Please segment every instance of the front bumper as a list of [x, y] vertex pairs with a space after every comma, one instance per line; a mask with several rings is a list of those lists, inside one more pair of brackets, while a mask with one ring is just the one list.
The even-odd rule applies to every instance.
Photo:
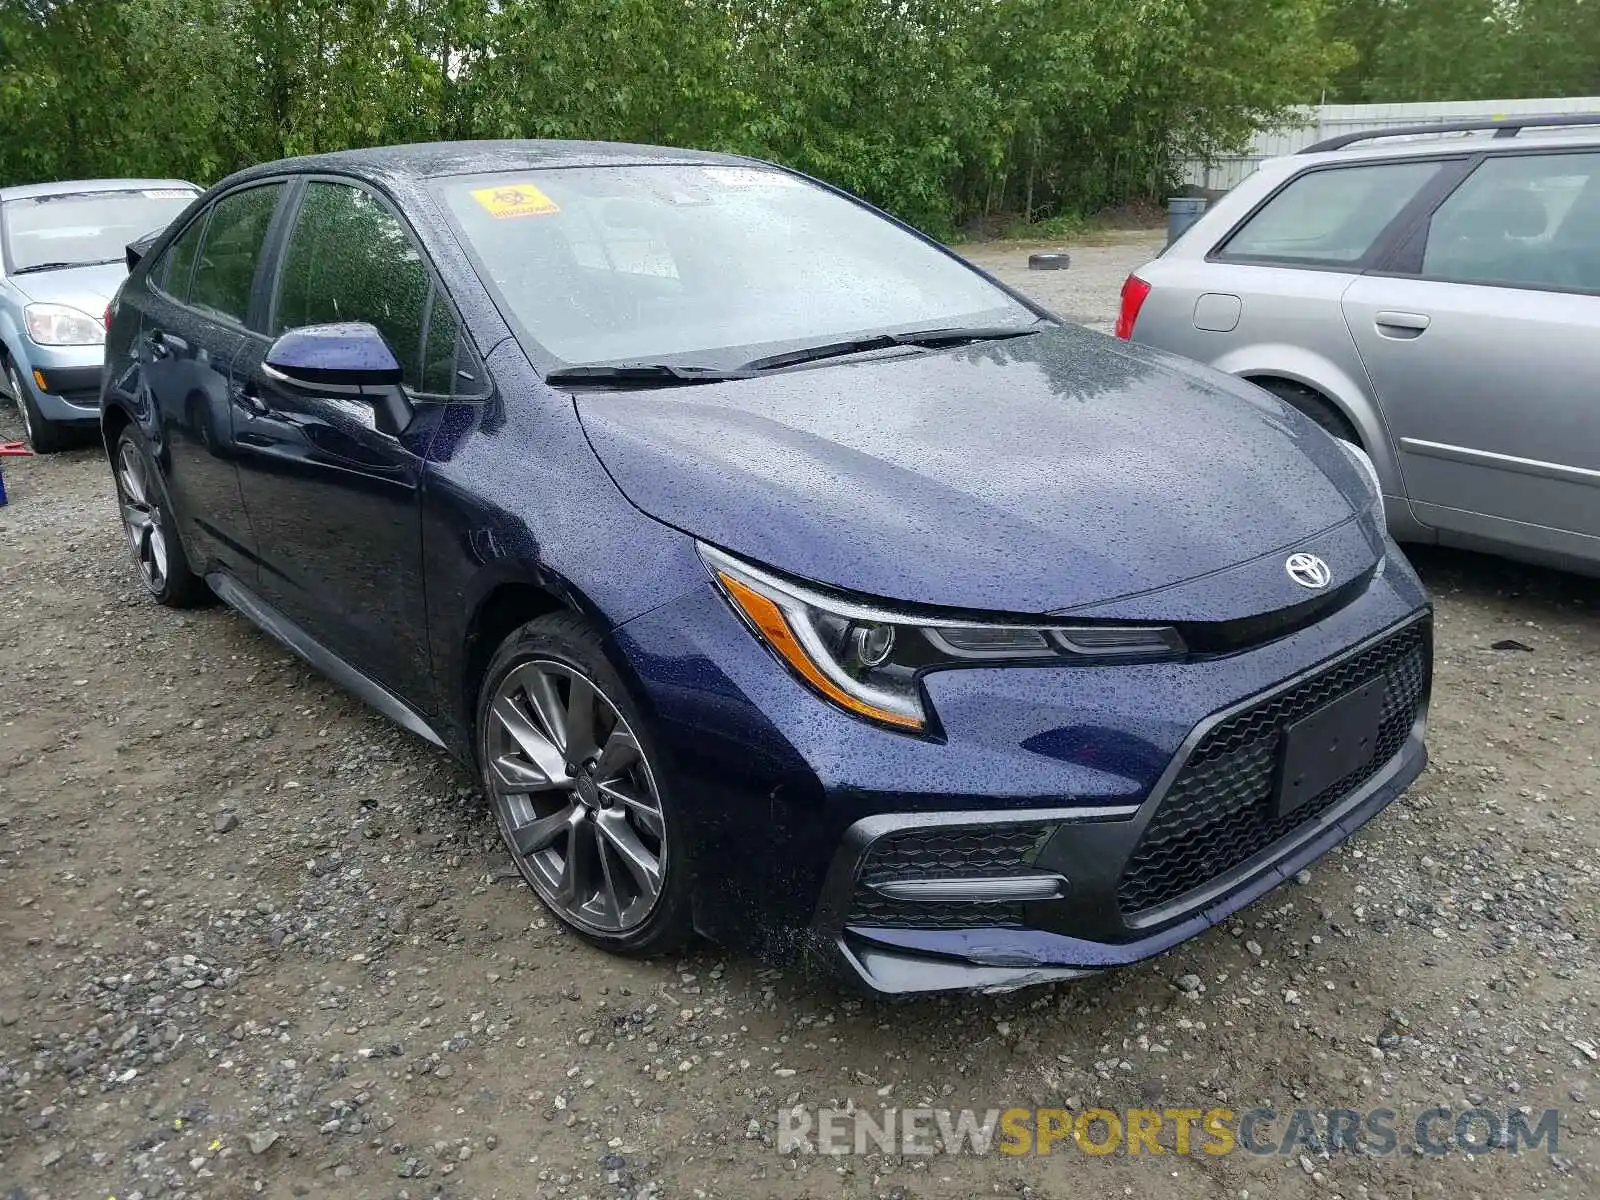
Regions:
[[30, 343], [26, 347], [27, 360], [18, 364], [23, 384], [40, 415], [46, 420], [57, 423], [90, 425], [99, 422], [104, 346], [42, 347]]
[[[1201, 723], [1189, 737], [1145, 802], [1125, 809], [1062, 809], [1003, 814], [881, 815], [852, 825], [832, 864], [812, 928], [833, 961], [879, 991], [892, 993], [957, 988], [1003, 989], [1078, 976], [1151, 957], [1222, 921], [1344, 840], [1403, 791], [1426, 766], [1424, 735], [1431, 673], [1431, 634], [1427, 618], [1417, 618]], [[1379, 741], [1366, 765], [1292, 813], [1274, 819], [1268, 811], [1277, 744], [1284, 725], [1378, 677], [1385, 680]]]
[[[612, 656], [654, 718], [694, 864], [696, 924], [705, 935], [770, 959], [820, 961], [880, 991], [1002, 988], [1076, 975], [1146, 958], [1206, 929], [1336, 844], [1395, 797], [1421, 770], [1432, 649], [1426, 597], [1404, 558], [1393, 548], [1359, 595], [1316, 622], [1242, 651], [1177, 662], [1091, 666], [994, 667], [932, 673], [924, 681], [940, 736], [921, 739], [877, 727], [830, 708], [794, 680], [709, 585], [617, 628]], [[1386, 691], [1382, 736], [1365, 771], [1307, 804], [1286, 827], [1251, 817], [1281, 729], [1355, 679], [1351, 662], [1402, 681]], [[1365, 657], [1403, 635], [1415, 651], [1404, 668]], [[974, 878], [1006, 895], [961, 899], [960, 884]], [[1232, 831], [1205, 828], [1219, 813], [1235, 821]], [[1184, 773], [1208, 762], [1204, 788]]]

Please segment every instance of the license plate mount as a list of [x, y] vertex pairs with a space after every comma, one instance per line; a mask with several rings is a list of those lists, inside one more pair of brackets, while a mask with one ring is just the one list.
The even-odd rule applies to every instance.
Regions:
[[1273, 794], [1273, 813], [1276, 818], [1298, 810], [1328, 788], [1369, 763], [1376, 752], [1387, 676], [1380, 676], [1326, 704], [1285, 728], [1281, 737]]

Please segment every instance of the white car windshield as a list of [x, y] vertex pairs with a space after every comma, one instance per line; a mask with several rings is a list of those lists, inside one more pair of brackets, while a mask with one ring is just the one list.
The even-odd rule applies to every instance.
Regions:
[[728, 364], [744, 360], [752, 350], [835, 342], [872, 333], [979, 325], [1026, 326], [1038, 316], [966, 266], [861, 206], [791, 174], [757, 166], [663, 164], [588, 168], [558, 168], [445, 178], [436, 182], [508, 316], [527, 337], [567, 364], [660, 361]]
[[150, 187], [26, 196], [8, 200], [0, 208], [0, 229], [3, 233], [6, 269], [11, 273], [122, 260], [127, 244], [164, 227], [196, 197], [195, 190], [175, 187]]

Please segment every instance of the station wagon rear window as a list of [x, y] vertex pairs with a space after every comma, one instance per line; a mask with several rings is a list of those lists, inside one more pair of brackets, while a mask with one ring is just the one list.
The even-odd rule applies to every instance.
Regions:
[[1311, 170], [1292, 180], [1246, 220], [1217, 253], [1217, 257], [1232, 260], [1338, 265], [1359, 263], [1371, 251], [1378, 237], [1443, 166], [1439, 161], [1414, 161]]

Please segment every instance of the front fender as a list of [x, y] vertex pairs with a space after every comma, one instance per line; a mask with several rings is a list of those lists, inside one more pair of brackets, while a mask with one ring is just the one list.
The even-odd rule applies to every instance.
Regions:
[[25, 344], [25, 335], [17, 320], [16, 310], [8, 304], [0, 304], [0, 342], [10, 360], [19, 364], [26, 375], [30, 361], [22, 349]]
[[112, 450], [111, 431], [124, 420], [138, 426], [159, 466], [164, 470], [170, 469], [163, 429], [149, 396], [136, 360], [130, 357], [128, 365], [117, 375], [107, 373], [101, 394], [101, 434], [108, 456]]

